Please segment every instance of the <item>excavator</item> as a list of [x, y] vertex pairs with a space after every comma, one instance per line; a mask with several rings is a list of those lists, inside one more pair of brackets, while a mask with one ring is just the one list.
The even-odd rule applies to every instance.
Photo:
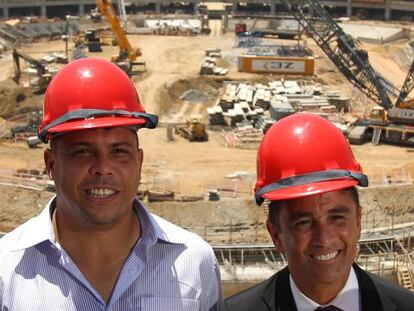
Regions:
[[135, 60], [142, 55], [140, 49], [134, 48], [131, 45], [121, 24], [120, 20], [116, 14], [114, 7], [111, 0], [96, 0], [96, 4], [102, 16], [104, 16], [110, 25], [113, 32], [116, 35], [119, 48], [119, 55], [112, 57], [111, 61], [118, 65], [122, 69], [130, 76], [139, 72], [135, 69], [138, 65], [142, 68], [141, 72], [146, 71], [145, 62], [139, 62]]
[[[374, 144], [381, 142], [414, 146], [414, 100], [405, 100], [414, 88], [414, 61], [410, 68], [402, 88], [398, 95], [398, 90], [372, 67], [369, 61], [367, 52], [361, 48], [358, 42], [344, 32], [328, 13], [320, 2], [316, 0], [282, 0], [283, 5], [291, 12], [301, 25], [306, 33], [310, 34], [317, 44], [350, 82], [378, 105], [372, 110], [369, 118], [356, 123], [347, 136], [350, 143], [359, 144], [369, 140]], [[394, 105], [390, 96], [398, 96]]]
[[35, 69], [36, 73], [35, 79], [31, 80], [30, 84], [34, 93], [44, 93], [52, 77], [47, 68], [41, 61], [37, 60], [25, 53], [16, 49], [14, 49], [12, 53], [14, 65], [14, 71], [15, 71], [13, 79], [16, 83], [19, 83], [21, 76], [21, 70], [20, 59], [22, 59], [30, 64], [31, 68]]

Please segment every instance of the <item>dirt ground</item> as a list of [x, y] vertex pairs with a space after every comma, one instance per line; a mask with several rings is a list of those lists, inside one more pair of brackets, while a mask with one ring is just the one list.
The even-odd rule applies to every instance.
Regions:
[[[240, 50], [234, 48], [235, 38], [233, 33], [222, 34], [218, 25], [214, 24], [214, 30], [211, 36], [177, 37], [128, 35], [133, 46], [140, 46], [143, 55], [142, 60], [146, 62], [147, 72], [141, 76], [133, 78], [144, 106], [148, 112], [159, 114], [162, 126], [154, 130], [142, 130], [139, 135], [145, 155], [143, 175], [143, 182], [147, 183], [154, 179], [165, 180], [174, 184], [176, 190], [185, 195], [197, 195], [205, 193], [209, 187], [228, 181], [227, 175], [244, 171], [248, 177], [238, 182], [248, 188], [254, 178], [256, 154], [255, 150], [230, 149], [223, 146], [220, 132], [209, 131], [209, 142], [191, 143], [175, 135], [174, 141], [167, 141], [167, 124], [183, 121], [185, 116], [192, 113], [200, 113], [207, 117], [206, 108], [213, 105], [220, 91], [220, 87], [225, 80], [238, 80], [247, 81], [263, 79], [263, 75], [256, 75], [238, 72], [234, 61]], [[51, 193], [31, 191], [7, 186], [0, 186], [0, 231], [8, 231], [40, 210]], [[366, 144], [352, 147], [356, 156], [368, 174], [385, 174], [389, 171], [404, 168], [414, 176], [413, 148], [384, 145], [374, 146]], [[14, 86], [9, 78], [13, 68], [11, 57], [6, 53], [0, 61], [0, 109], [0, 116], [4, 118], [33, 109], [41, 109], [42, 97], [33, 95]], [[29, 149], [25, 142], [14, 142], [10, 140], [0, 140], [0, 174], [7, 174], [10, 170], [25, 169], [43, 170], [43, 147], [36, 149]], [[368, 45], [363, 46], [370, 52], [370, 59], [373, 65], [390, 80], [400, 87], [404, 81], [406, 67], [400, 65], [399, 58], [394, 56], [403, 51], [406, 41], [402, 40], [386, 46]], [[317, 79], [349, 96], [352, 92], [352, 87], [313, 42], [308, 38], [307, 43], [317, 53], [316, 69]], [[224, 78], [205, 78], [199, 76], [199, 68], [202, 62], [205, 48], [221, 48], [224, 59], [223, 63], [229, 70], [229, 74]], [[47, 51], [64, 51], [64, 43], [60, 41], [43, 42], [24, 47], [25, 52], [36, 58], [41, 58]], [[192, 208], [190, 216], [183, 225], [194, 228], [202, 228], [206, 226], [201, 207]], [[209, 95], [211, 99], [201, 103], [180, 100], [180, 96], [188, 89], [196, 89]], [[219, 214], [224, 219], [232, 219], [233, 223], [244, 222], [238, 220], [238, 209], [228, 207], [225, 214]], [[254, 228], [264, 219], [252, 209], [252, 213], [242, 217], [253, 219], [247, 225]], [[106, 58], [117, 53], [117, 47], [104, 47], [104, 52], [89, 56]], [[252, 198], [248, 191], [240, 195], [238, 199]], [[25, 99], [17, 102], [16, 97], [20, 93], [24, 94]], [[204, 203], [188, 203], [183, 206], [202, 206]], [[165, 215], [160, 206], [157, 211]], [[176, 222], [181, 223], [181, 219], [173, 218]], [[266, 76], [275, 79], [281, 78], [276, 76]], [[397, 201], [403, 197], [396, 196]]]

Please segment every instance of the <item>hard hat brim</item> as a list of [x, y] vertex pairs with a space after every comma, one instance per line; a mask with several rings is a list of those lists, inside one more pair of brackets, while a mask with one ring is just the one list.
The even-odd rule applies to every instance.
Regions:
[[262, 197], [270, 201], [275, 201], [293, 199], [300, 198], [308, 196], [313, 195], [339, 190], [351, 187], [358, 185], [358, 181], [351, 179], [344, 179], [340, 180], [336, 180], [324, 181], [294, 186], [288, 188], [280, 189], [268, 192], [262, 195]]
[[49, 134], [55, 134], [69, 132], [91, 129], [99, 128], [120, 127], [136, 125], [143, 125], [147, 122], [144, 118], [140, 118], [114, 117], [110, 116], [106, 117], [93, 118], [81, 120], [75, 120], [59, 124], [50, 128], [48, 131]]

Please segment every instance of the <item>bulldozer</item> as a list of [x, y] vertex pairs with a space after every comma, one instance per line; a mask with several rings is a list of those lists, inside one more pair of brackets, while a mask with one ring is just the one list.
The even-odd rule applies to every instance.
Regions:
[[201, 115], [190, 115], [186, 120], [186, 121], [185, 125], [179, 126], [178, 125], [175, 129], [176, 134], [177, 134], [190, 141], [190, 142], [197, 141], [208, 141], [208, 133], [206, 132], [206, 128], [205, 124]]

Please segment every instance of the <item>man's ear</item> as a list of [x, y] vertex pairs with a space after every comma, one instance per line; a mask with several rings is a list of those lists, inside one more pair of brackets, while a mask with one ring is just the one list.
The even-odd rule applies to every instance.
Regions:
[[266, 222], [266, 227], [271, 237], [276, 249], [279, 253], [283, 253], [285, 252], [283, 246], [283, 244], [280, 237], [280, 230], [276, 227], [278, 226], [268, 219]]
[[47, 173], [50, 179], [53, 180], [54, 174], [54, 164], [55, 162], [54, 155], [51, 149], [50, 150], [49, 148], [44, 151], [44, 160], [46, 168]]

